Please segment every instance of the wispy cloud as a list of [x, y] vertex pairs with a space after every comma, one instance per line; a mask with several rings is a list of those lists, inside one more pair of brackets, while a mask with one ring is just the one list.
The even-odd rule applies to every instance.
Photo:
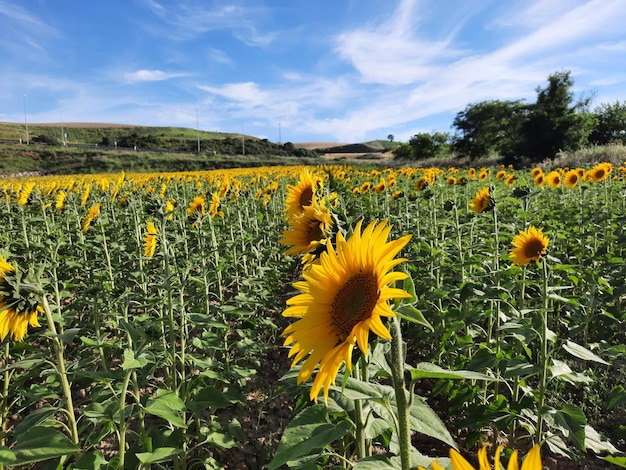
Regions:
[[173, 78], [181, 77], [187, 75], [183, 73], [170, 73], [159, 70], [148, 70], [144, 69], [132, 72], [124, 73], [124, 78], [127, 82], [131, 83], [142, 82], [150, 82], [167, 80]]
[[6, 60], [14, 57], [36, 61], [47, 56], [46, 42], [53, 37], [58, 37], [60, 33], [41, 18], [25, 9], [21, 4], [9, 2], [0, 2], [0, 51]]
[[260, 32], [255, 23], [265, 14], [266, 9], [260, 6], [243, 6], [228, 2], [213, 2], [209, 5], [196, 2], [182, 1], [166, 5], [153, 0], [143, 0], [146, 6], [168, 27], [158, 30], [160, 34], [166, 35], [172, 39], [183, 41], [194, 39], [208, 32], [217, 30], [228, 31], [235, 37], [246, 44], [252, 46], [265, 46], [271, 43], [281, 34], [277, 31], [267, 32]]

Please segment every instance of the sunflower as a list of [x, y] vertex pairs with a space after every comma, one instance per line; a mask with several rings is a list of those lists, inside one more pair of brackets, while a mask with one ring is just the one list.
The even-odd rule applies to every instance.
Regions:
[[196, 196], [189, 204], [187, 208], [187, 216], [191, 216], [197, 213], [202, 217], [205, 213], [205, 196]]
[[322, 189], [323, 185], [321, 178], [314, 175], [305, 167], [300, 173], [297, 185], [288, 185], [287, 188], [286, 206], [285, 211], [287, 214], [287, 218], [300, 214], [304, 211], [304, 207], [309, 206], [315, 202], [317, 197], [317, 193]]
[[16, 340], [21, 341], [27, 332], [28, 326], [39, 327], [40, 325], [37, 318], [37, 314], [43, 310], [39, 304], [36, 296], [33, 292], [28, 290], [32, 285], [19, 278], [15, 268], [10, 264], [0, 254], [0, 340], [4, 340], [6, 336], [10, 333], [12, 338]]
[[422, 177], [422, 178], [416, 181], [413, 186], [417, 191], [421, 191], [430, 185], [429, 184], [428, 179], [424, 177]]
[[493, 200], [492, 200], [489, 187], [484, 187], [476, 193], [473, 200], [470, 204], [470, 207], [474, 212], [481, 213], [492, 208], [493, 206]]
[[447, 179], [447, 184], [448, 186], [452, 186], [456, 185], [456, 178], [453, 176], [449, 176]]
[[[543, 470], [539, 446], [535, 445], [528, 453], [525, 458], [522, 465], [521, 470]], [[474, 467], [454, 449], [450, 449], [450, 459], [453, 470], [474, 470]], [[478, 470], [491, 470], [491, 466], [488, 460], [486, 446], [485, 444], [478, 452], [478, 457], [479, 465]], [[507, 466], [507, 470], [515, 470], [519, 469], [518, 458], [518, 451], [516, 450], [512, 453]], [[502, 468], [500, 464], [500, 455], [503, 447], [501, 444], [496, 450], [493, 468], [498, 469]], [[432, 470], [443, 470], [443, 467], [434, 461], [431, 465]], [[424, 470], [423, 467], [418, 467], [418, 469]]]
[[531, 175], [534, 179], [535, 178], [539, 175], [544, 173], [541, 167], [534, 167], [531, 171]]
[[146, 231], [144, 239], [144, 256], [150, 258], [154, 256], [156, 250], [157, 244], [157, 237], [158, 231], [155, 225], [152, 221], [148, 221], [146, 225]]
[[505, 181], [505, 185], [511, 187], [509, 186], [513, 186], [518, 177], [514, 174], [508, 174], [506, 177]]
[[32, 182], [32, 181], [25, 184], [21, 191], [17, 201], [19, 205], [26, 206], [29, 202], [29, 198], [35, 186], [35, 182]]
[[99, 203], [93, 206], [89, 209], [88, 213], [83, 220], [82, 225], [82, 230], [85, 234], [86, 233], [90, 226], [93, 220], [100, 214], [100, 210], [101, 204]]
[[506, 171], [502, 169], [497, 172], [496, 177], [498, 180], [502, 180], [503, 179], [507, 176], [507, 172]]
[[341, 364], [346, 361], [348, 370], [352, 369], [352, 350], [357, 345], [364, 355], [368, 353], [368, 339], [370, 330], [383, 339], [392, 339], [390, 334], [380, 317], [395, 317], [388, 301], [395, 298], [410, 298], [410, 294], [401, 289], [390, 287], [395, 281], [404, 280], [408, 274], [389, 271], [406, 259], [395, 257], [410, 239], [410, 234], [388, 243], [391, 226], [385, 221], [378, 224], [371, 222], [361, 234], [362, 220], [357, 223], [353, 235], [346, 240], [339, 232], [335, 249], [330, 241], [320, 256], [319, 262], [303, 273], [304, 280], [293, 284], [301, 293], [289, 299], [283, 316], [299, 319], [284, 330], [285, 346], [291, 345], [289, 357], [293, 357], [292, 368], [308, 355], [299, 372], [297, 382], [301, 384], [310, 378], [315, 368], [319, 366], [310, 394], [311, 399], [316, 401], [321, 388], [327, 401], [330, 385], [334, 383]]
[[576, 168], [565, 173], [563, 182], [566, 187], [570, 188], [574, 188], [578, 183], [580, 179], [579, 171]]
[[222, 219], [224, 216], [224, 212], [220, 210], [220, 197], [217, 193], [213, 193], [210, 205], [209, 212], [212, 218], [216, 216], [220, 216]]
[[57, 195], [55, 205], [57, 212], [62, 212], [65, 202], [66, 196], [67, 198], [67, 194], [64, 190], [60, 190]]
[[539, 173], [534, 179], [535, 185], [539, 187], [543, 187], [545, 184], [545, 176], [543, 173]]
[[599, 182], [603, 181], [607, 179], [611, 173], [613, 169], [613, 164], [606, 162], [602, 163], [599, 163], [589, 170], [585, 177], [593, 182]]
[[547, 184], [552, 188], [556, 188], [560, 187], [561, 183], [561, 176], [559, 172], [555, 170], [550, 172], [546, 175]]
[[332, 221], [331, 214], [325, 206], [305, 206], [303, 214], [290, 219], [290, 228], [283, 233], [283, 237], [278, 243], [291, 246], [285, 253], [287, 255], [300, 254], [305, 254], [310, 252], [319, 248], [320, 244], [324, 244], [332, 225]]
[[376, 184], [373, 188], [373, 189], [375, 192], [380, 194], [385, 192], [387, 188], [387, 184], [384, 178], [381, 178], [378, 184]]
[[549, 240], [542, 232], [542, 229], [536, 229], [533, 225], [526, 231], [520, 231], [518, 235], [515, 236], [512, 242], [514, 247], [510, 252], [510, 256], [513, 263], [519, 266], [527, 265], [531, 260], [538, 261], [547, 251]]

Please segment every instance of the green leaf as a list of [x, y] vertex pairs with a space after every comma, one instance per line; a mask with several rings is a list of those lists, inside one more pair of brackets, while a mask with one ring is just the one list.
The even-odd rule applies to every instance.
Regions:
[[210, 408], [215, 409], [230, 407], [233, 404], [226, 395], [216, 388], [208, 386], [202, 389], [188, 400], [187, 406], [189, 410], [195, 413], [199, 413]]
[[227, 434], [222, 433], [218, 432], [211, 432], [207, 437], [207, 441], [218, 446], [222, 448], [232, 448], [237, 446], [238, 444], [233, 437]]
[[587, 423], [586, 415], [578, 406], [567, 404], [560, 410], [556, 412], [554, 418], [556, 426], [560, 429], [573, 441], [577, 448], [583, 451], [586, 451], [585, 440], [585, 427]]
[[66, 329], [62, 334], [58, 334], [57, 336], [63, 343], [67, 344], [71, 344], [76, 336], [81, 330], [81, 328], [69, 328], [71, 329]]
[[38, 462], [74, 453], [80, 451], [80, 448], [76, 446], [63, 434], [49, 427], [39, 426], [34, 426], [24, 433], [16, 436], [16, 444], [10, 449], [6, 447], [0, 447], [0, 464], [13, 466], [22, 465]]
[[106, 466], [107, 462], [101, 452], [97, 451], [93, 452], [89, 452], [83, 455], [72, 467], [73, 470], [98, 470], [102, 466]]
[[186, 427], [180, 413], [185, 410], [185, 404], [174, 392], [168, 391], [163, 391], [159, 390], [156, 398], [150, 398], [147, 403], [144, 409], [146, 413], [154, 415], [163, 418], [175, 427], [184, 428]]
[[602, 457], [602, 459], [608, 462], [623, 468], [626, 468], [626, 457], [625, 457], [604, 456], [606, 457]]
[[[448, 444], [453, 448], [458, 449], [455, 441], [444, 424], [439, 417], [425, 401], [421, 397], [414, 395], [413, 399], [413, 403], [410, 410], [411, 429], [439, 440]], [[395, 399], [392, 401], [395, 403]]]
[[152, 452], [148, 453], [137, 453], [136, 456], [141, 463], [145, 465], [169, 461], [180, 451], [178, 448], [172, 447], [162, 447], [156, 449]]
[[352, 466], [352, 470], [390, 470], [392, 469], [397, 470], [401, 469], [401, 465], [397, 465], [400, 463], [398, 460], [392, 461], [388, 458], [382, 455], [375, 455], [377, 456], [368, 457], [358, 460], [354, 466]]
[[567, 340], [565, 344], [564, 343], [562, 347], [569, 353], [575, 357], [585, 360], [599, 363], [607, 365], [611, 365], [609, 363], [592, 352], [586, 348], [571, 341]]
[[318, 455], [324, 447], [344, 436], [352, 425], [347, 421], [341, 421], [337, 424], [328, 424], [327, 415], [324, 405], [315, 405], [304, 410], [294, 418], [284, 432], [278, 449], [268, 469], [273, 470], [291, 461], [310, 455]]
[[148, 360], [145, 356], [141, 355], [138, 357], [135, 356], [135, 352], [130, 349], [124, 349], [124, 360], [121, 366], [123, 370], [134, 369], [141, 368], [148, 364]]
[[587, 425], [585, 428], [585, 445], [588, 450], [592, 450], [595, 454], [608, 453], [615, 454], [620, 452], [617, 448], [612, 445], [606, 438], [602, 436], [591, 426]]
[[426, 319], [420, 310], [411, 305], [402, 305], [395, 310], [395, 313], [401, 318], [406, 320], [423, 326], [433, 331], [435, 331], [433, 327]]
[[414, 368], [408, 367], [406, 369], [411, 375], [412, 380], [418, 380], [426, 378], [439, 379], [469, 379], [495, 381], [495, 378], [481, 373], [465, 370], [446, 370], [435, 364], [423, 362], [419, 364]]

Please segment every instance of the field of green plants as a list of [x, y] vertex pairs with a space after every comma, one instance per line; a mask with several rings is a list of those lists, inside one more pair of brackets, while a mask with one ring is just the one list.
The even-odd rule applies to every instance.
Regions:
[[478, 468], [477, 451], [485, 445], [490, 459], [502, 449], [503, 462], [524, 457], [538, 444], [543, 461], [564, 468], [626, 468], [626, 232], [626, 168], [606, 163], [586, 168], [529, 169], [493, 168], [415, 168], [381, 169], [343, 165], [238, 169], [180, 173], [112, 174], [1, 179], [0, 216], [0, 372], [1, 468], [238, 468], [463, 468], [459, 454]]

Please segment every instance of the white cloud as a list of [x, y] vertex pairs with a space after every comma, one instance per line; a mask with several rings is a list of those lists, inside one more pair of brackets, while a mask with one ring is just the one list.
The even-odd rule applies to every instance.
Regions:
[[134, 83], [138, 82], [159, 81], [167, 80], [173, 78], [181, 77], [187, 75], [182, 73], [172, 73], [164, 72], [160, 70], [149, 70], [143, 69], [133, 72], [129, 72], [124, 74], [124, 78], [127, 82]]

